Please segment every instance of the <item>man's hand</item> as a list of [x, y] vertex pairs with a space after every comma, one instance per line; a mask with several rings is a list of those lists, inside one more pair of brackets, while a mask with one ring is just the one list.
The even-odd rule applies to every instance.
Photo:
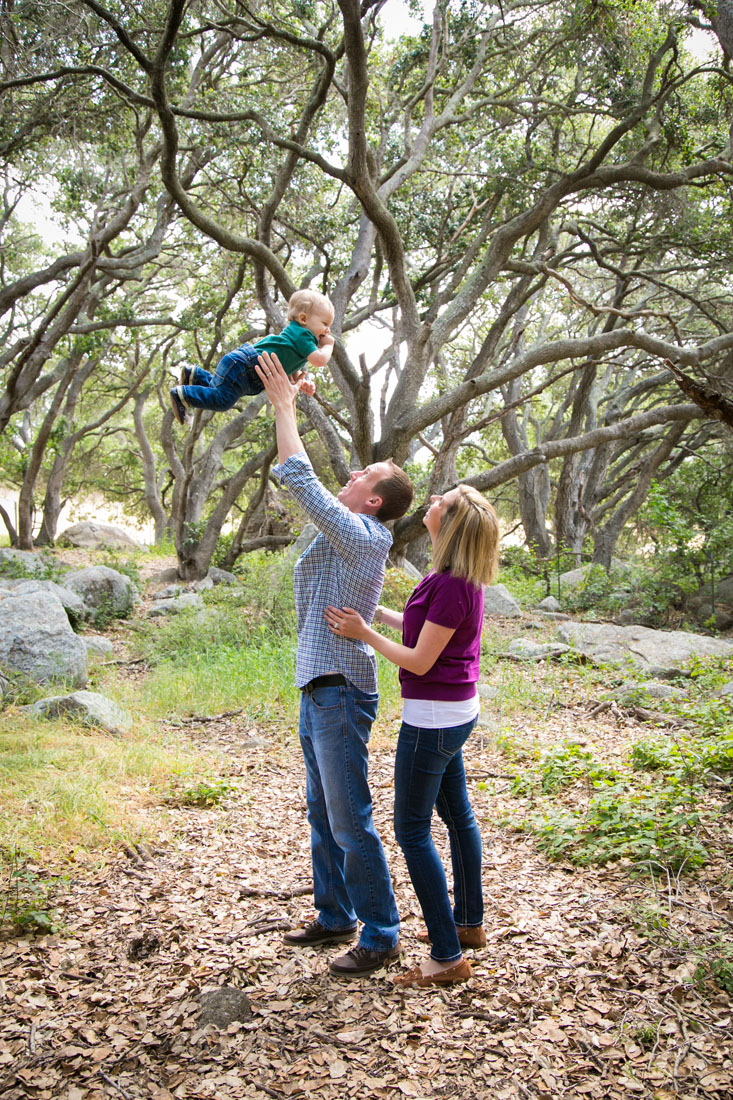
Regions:
[[297, 429], [295, 401], [304, 383], [304, 378], [292, 381], [285, 372], [277, 356], [264, 351], [259, 355], [255, 369], [263, 384], [267, 396], [272, 404], [275, 418], [279, 462], [283, 464], [290, 456], [305, 451]]
[[284, 370], [277, 355], [264, 351], [258, 357], [258, 361], [255, 367], [256, 372], [263, 383], [265, 391], [275, 410], [293, 408], [295, 400], [305, 381], [304, 375], [299, 379], [290, 379]]

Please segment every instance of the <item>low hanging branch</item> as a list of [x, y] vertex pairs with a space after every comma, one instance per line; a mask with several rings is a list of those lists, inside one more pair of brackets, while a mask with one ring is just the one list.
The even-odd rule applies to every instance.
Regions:
[[715, 390], [701, 384], [685, 373], [677, 366], [668, 359], [664, 359], [664, 364], [673, 376], [680, 389], [709, 416], [733, 428], [733, 403]]

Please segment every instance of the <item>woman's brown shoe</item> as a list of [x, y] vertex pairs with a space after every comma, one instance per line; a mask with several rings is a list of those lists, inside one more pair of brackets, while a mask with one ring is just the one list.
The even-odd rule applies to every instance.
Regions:
[[472, 969], [468, 960], [462, 958], [456, 965], [440, 972], [424, 975], [419, 966], [411, 969], [404, 974], [393, 978], [393, 984], [398, 987], [405, 988], [415, 986], [419, 987], [438, 986], [445, 986], [466, 981], [472, 976]]
[[[456, 926], [457, 933], [460, 946], [464, 948], [483, 948], [486, 944], [486, 934], [482, 926]], [[431, 940], [428, 932], [424, 931], [417, 934], [417, 939], [423, 943], [430, 944]]]

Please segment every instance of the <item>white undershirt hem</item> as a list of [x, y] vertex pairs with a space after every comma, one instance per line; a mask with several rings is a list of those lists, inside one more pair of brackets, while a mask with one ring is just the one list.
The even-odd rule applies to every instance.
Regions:
[[466, 700], [450, 701], [421, 699], [403, 699], [402, 719], [407, 723], [417, 727], [430, 729], [445, 728], [462, 725], [478, 716], [480, 709], [480, 698], [478, 694]]

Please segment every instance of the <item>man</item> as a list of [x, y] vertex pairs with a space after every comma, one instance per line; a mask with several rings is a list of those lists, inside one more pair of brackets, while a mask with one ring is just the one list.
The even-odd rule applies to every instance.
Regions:
[[316, 920], [285, 934], [284, 943], [295, 946], [312, 946], [353, 941], [359, 919], [363, 924], [357, 946], [329, 963], [330, 973], [348, 978], [372, 972], [399, 954], [399, 919], [385, 856], [372, 819], [372, 803], [368, 780], [368, 741], [378, 702], [375, 655], [366, 644], [336, 637], [327, 627], [323, 611], [330, 605], [354, 607], [370, 622], [383, 585], [385, 563], [393, 539], [383, 522], [404, 515], [412, 502], [413, 488], [407, 475], [390, 461], [376, 463], [353, 473], [336, 498], [319, 483], [297, 431], [295, 400], [301, 384], [292, 384], [275, 356], [264, 353], [257, 369], [274, 409], [278, 449], [277, 474], [321, 532], [295, 564], [294, 585], [298, 632], [296, 682], [302, 693], [299, 732], [306, 769], [306, 794], [310, 827]]

